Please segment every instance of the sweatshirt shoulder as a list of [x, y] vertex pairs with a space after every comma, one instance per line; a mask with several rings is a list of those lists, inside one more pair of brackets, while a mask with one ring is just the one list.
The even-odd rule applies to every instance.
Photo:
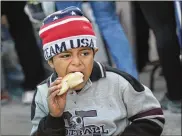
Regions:
[[131, 86], [136, 90], [134, 91], [141, 92], [145, 90], [144, 86], [139, 82], [139, 81], [129, 74], [125, 72], [118, 70], [118, 69], [107, 66], [105, 67], [106, 73], [106, 77], [112, 80], [119, 80], [119, 84], [121, 84], [125, 86], [129, 83], [129, 84], [133, 85]]
[[47, 97], [48, 91], [48, 86], [45, 82], [45, 84], [39, 85], [37, 87], [37, 91], [40, 95], [41, 93], [42, 98], [43, 96], [46, 97]]
[[47, 79], [45, 80], [39, 84], [37, 86], [37, 90], [36, 88], [37, 92], [37, 95], [41, 95], [41, 97], [45, 97], [46, 99], [48, 92], [48, 88]]

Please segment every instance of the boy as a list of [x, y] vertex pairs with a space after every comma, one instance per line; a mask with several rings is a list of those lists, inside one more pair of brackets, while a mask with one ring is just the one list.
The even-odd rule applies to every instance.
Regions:
[[[162, 133], [164, 122], [164, 117], [159, 103], [150, 90], [129, 75], [111, 67], [106, 67], [99, 63], [94, 61], [94, 55], [98, 50], [96, 46], [96, 38], [90, 22], [77, 7], [70, 7], [54, 13], [45, 18], [39, 33], [43, 41], [44, 55], [49, 64], [55, 71], [49, 78], [37, 86], [37, 87], [32, 104], [31, 114], [31, 118], [33, 126], [31, 133], [32, 136], [57, 136], [55, 135], [64, 136], [66, 135], [71, 136], [91, 136], [116, 135], [121, 136], [125, 135], [132, 136], [158, 136]], [[84, 82], [60, 96], [57, 95], [61, 88], [62, 78], [69, 74], [67, 73], [80, 72], [84, 74]]]

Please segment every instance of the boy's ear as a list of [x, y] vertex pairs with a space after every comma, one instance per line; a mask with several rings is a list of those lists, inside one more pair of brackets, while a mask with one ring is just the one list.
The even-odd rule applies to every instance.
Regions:
[[98, 48], [95, 48], [94, 51], [94, 56], [98, 50]]
[[53, 60], [51, 59], [52, 60], [48, 60], [48, 63], [50, 67], [54, 69]]

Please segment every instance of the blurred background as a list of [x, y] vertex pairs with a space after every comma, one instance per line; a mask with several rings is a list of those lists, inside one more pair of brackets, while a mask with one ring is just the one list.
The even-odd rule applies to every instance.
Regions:
[[182, 1], [170, 1], [150, 2], [132, 1], [122, 2], [116, 1], [112, 2], [106, 1], [85, 2], [77, 1], [45, 2], [40, 1], [1, 1], [1, 135], [29, 135], [31, 128], [30, 111], [31, 103], [36, 85], [48, 77], [52, 72], [44, 58], [42, 50], [42, 43], [39, 37], [38, 32], [44, 18], [48, 15], [54, 12], [62, 9], [68, 6], [77, 6], [81, 8], [86, 16], [91, 20], [97, 36], [97, 44], [99, 51], [96, 56], [95, 60], [107, 65], [117, 68], [128, 73], [150, 88], [156, 97], [160, 102], [166, 118], [166, 122], [163, 135], [181, 135], [181, 125], [182, 69], [182, 32], [181, 17]]

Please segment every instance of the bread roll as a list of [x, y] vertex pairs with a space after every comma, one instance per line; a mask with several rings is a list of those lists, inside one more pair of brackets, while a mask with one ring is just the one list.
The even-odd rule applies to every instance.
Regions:
[[67, 90], [75, 87], [84, 81], [83, 80], [84, 75], [80, 72], [76, 72], [74, 73], [70, 73], [63, 78], [62, 82], [62, 86], [59, 93], [56, 95], [61, 95], [65, 93]]

